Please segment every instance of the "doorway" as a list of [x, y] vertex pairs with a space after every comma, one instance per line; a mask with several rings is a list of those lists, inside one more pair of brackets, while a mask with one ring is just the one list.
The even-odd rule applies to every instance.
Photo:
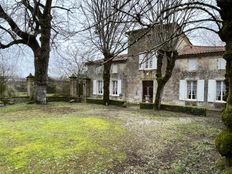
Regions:
[[142, 98], [143, 102], [148, 103], [152, 103], [153, 101], [153, 81], [142, 81], [143, 89], [143, 94]]

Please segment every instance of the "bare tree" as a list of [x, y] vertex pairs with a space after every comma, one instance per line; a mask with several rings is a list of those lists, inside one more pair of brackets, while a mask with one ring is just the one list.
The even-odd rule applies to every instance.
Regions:
[[[220, 133], [216, 139], [215, 143], [217, 148], [221, 155], [226, 157], [226, 164], [231, 167], [232, 165], [232, 124], [232, 1], [228, 0], [217, 0], [213, 1], [201, 0], [194, 1], [189, 1], [191, 2], [184, 1], [176, 5], [167, 7], [168, 8], [163, 9], [162, 14], [173, 15], [168, 11], [184, 11], [187, 9], [193, 9], [198, 11], [196, 12], [203, 12], [206, 18], [201, 19], [197, 18], [194, 20], [187, 23], [198, 24], [198, 25], [188, 30], [204, 29], [218, 34], [222, 41], [226, 43], [224, 56], [223, 56], [226, 61], [226, 72], [225, 76], [227, 85], [228, 94], [226, 107], [222, 115], [222, 119], [225, 125], [226, 125], [226, 129]], [[205, 23], [209, 22], [213, 22], [217, 25], [217, 29], [212, 28], [204, 25]], [[138, 21], [143, 24], [140, 15]], [[218, 13], [221, 13], [219, 18]]]
[[9, 57], [4, 57], [4, 56], [0, 54], [0, 98], [2, 98], [8, 96], [7, 93], [11, 92], [9, 91], [11, 90], [7, 88], [9, 87], [8, 84], [9, 80], [14, 78], [15, 77], [16, 77], [15, 71], [16, 69], [15, 65], [11, 64], [7, 59]]
[[97, 50], [90, 49], [92, 50], [85, 49], [84, 51], [84, 47], [82, 51], [82, 47], [78, 46], [69, 46], [65, 48], [65, 49], [58, 52], [57, 53], [59, 58], [57, 59], [57, 63], [56, 65], [58, 68], [61, 74], [65, 75], [66, 76], [74, 75], [77, 77], [79, 77], [85, 74], [86, 72], [86, 68], [85, 63], [88, 61], [93, 60], [94, 52], [92, 52]]
[[[146, 33], [152, 35], [151, 39], [156, 41], [156, 45], [154, 45], [146, 51], [151, 52], [157, 56], [157, 63], [156, 80], [158, 85], [154, 104], [156, 109], [160, 109], [163, 91], [166, 84], [170, 78], [175, 65], [175, 62], [178, 56], [178, 50], [180, 45], [181, 39], [187, 31], [191, 31], [191, 28], [188, 27], [193, 20], [194, 16], [194, 9], [188, 8], [177, 10], [176, 8], [185, 1], [181, 0], [145, 0], [140, 2], [135, 1], [133, 7], [129, 14], [125, 11], [124, 12], [131, 16], [140, 26], [148, 28]], [[188, 0], [187, 2], [194, 2], [194, 0]], [[140, 63], [142, 63], [148, 60], [144, 60]], [[117, 9], [121, 11], [123, 9]]]
[[130, 17], [126, 14], [116, 10], [118, 8], [120, 8], [126, 4], [126, 0], [86, 0], [82, 5], [82, 10], [84, 14], [86, 23], [84, 27], [88, 29], [89, 34], [89, 38], [94, 46], [96, 48], [102, 53], [104, 57], [103, 67], [103, 76], [104, 86], [103, 101], [105, 105], [109, 105], [109, 96], [110, 74], [110, 70], [113, 58], [123, 51], [126, 47], [127, 42], [124, 35], [126, 31], [127, 31], [131, 24], [129, 22], [125, 22]]
[[223, 21], [221, 30], [219, 31], [219, 35], [222, 40], [226, 43], [226, 49], [223, 57], [226, 61], [226, 77], [228, 85], [227, 90], [228, 90], [227, 103], [226, 108], [223, 113], [222, 118], [223, 121], [226, 126], [226, 129], [219, 134], [216, 140], [216, 146], [221, 155], [225, 156], [227, 161], [227, 165], [231, 167], [232, 165], [232, 112], [232, 1], [226, 0], [217, 0], [217, 4], [220, 9], [219, 11], [222, 19]]
[[[23, 44], [29, 47], [33, 52], [34, 56], [35, 78], [35, 102], [42, 104], [46, 104], [46, 90], [48, 74], [48, 66], [50, 54], [51, 46], [51, 42], [53, 41], [54, 37], [51, 37], [53, 32], [55, 37], [59, 33], [59, 27], [54, 23], [55, 15], [54, 17], [55, 12], [54, 9], [65, 10], [70, 11], [64, 5], [61, 1], [45, 0], [47, 1], [35, 0], [31, 1], [27, 0], [21, 0], [13, 2], [3, 1], [0, 6], [0, 32], [1, 36], [0, 43], [0, 49], [5, 49], [15, 45]], [[60, 24], [64, 22], [62, 18]]]

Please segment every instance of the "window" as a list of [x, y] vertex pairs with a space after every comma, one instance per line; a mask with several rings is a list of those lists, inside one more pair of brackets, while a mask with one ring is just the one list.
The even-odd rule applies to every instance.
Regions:
[[98, 80], [97, 83], [98, 87], [97, 85], [97, 90], [98, 94], [103, 94], [103, 81], [102, 80]]
[[115, 64], [113, 64], [111, 68], [112, 73], [115, 73], [113, 74], [118, 73], [118, 66]]
[[153, 53], [143, 53], [145, 54], [140, 54], [139, 57], [139, 70], [150, 70], [158, 68], [156, 67], [157, 65], [157, 59], [155, 54]]
[[114, 95], [118, 95], [118, 81], [117, 80], [113, 80], [112, 82], [112, 86], [113, 90], [112, 88], [112, 94]]
[[98, 66], [97, 68], [96, 66], [96, 72], [97, 74], [101, 74], [103, 70], [103, 67], [102, 66]]
[[197, 59], [189, 59], [188, 62], [188, 71], [196, 71], [198, 67], [198, 64]]
[[197, 81], [187, 81], [187, 99], [189, 99], [193, 100], [197, 99]]
[[217, 61], [217, 69], [220, 70], [225, 70], [226, 68], [226, 63], [225, 59], [221, 58], [218, 58]]
[[226, 89], [225, 82], [221, 80], [222, 81], [216, 81], [216, 100], [219, 101], [224, 101], [225, 93], [226, 93]]

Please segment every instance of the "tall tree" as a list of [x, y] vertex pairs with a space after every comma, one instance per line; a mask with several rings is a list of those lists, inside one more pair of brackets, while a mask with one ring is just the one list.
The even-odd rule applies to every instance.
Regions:
[[217, 4], [220, 9], [220, 14], [223, 21], [221, 30], [219, 31], [219, 35], [220, 37], [226, 44], [224, 56], [223, 56], [226, 61], [226, 77], [228, 84], [228, 92], [226, 109], [224, 111], [222, 115], [222, 119], [225, 125], [226, 125], [226, 129], [219, 134], [216, 140], [216, 144], [217, 148], [221, 155], [225, 156], [226, 158], [227, 164], [228, 166], [232, 166], [232, 1], [228, 0], [217, 0]]
[[[52, 10], [54, 9], [65, 10], [69, 11], [70, 9], [65, 8], [64, 4], [60, 1], [46, 0], [47, 1], [35, 0], [32, 1], [28, 0], [21, 0], [17, 1], [6, 1], [1, 2], [0, 7], [0, 49], [5, 49], [15, 45], [23, 44], [29, 47], [33, 51], [34, 57], [35, 79], [35, 101], [40, 104], [46, 104], [46, 90], [48, 74], [48, 67], [50, 55], [52, 38], [52, 30], [55, 36], [60, 32], [56, 28], [58, 24], [53, 22], [56, 17], [54, 14], [59, 15], [58, 10], [56, 12]], [[60, 20], [59, 24], [63, 27], [64, 19], [59, 16]], [[64, 28], [61, 29], [64, 30]]]
[[102, 53], [104, 58], [103, 61], [103, 83], [104, 81], [103, 90], [103, 101], [105, 105], [109, 105], [109, 97], [110, 75], [110, 71], [113, 58], [123, 51], [125, 49], [126, 45], [125, 33], [130, 26], [130, 22], [126, 22], [129, 16], [115, 9], [120, 8], [126, 4], [126, 0], [88, 0], [82, 3], [82, 9], [85, 17], [85, 21], [87, 21], [88, 25], [84, 24], [84, 27], [88, 29], [89, 34], [89, 38], [93, 45]]
[[[37, 103], [46, 104], [46, 91], [47, 79], [48, 65], [50, 49], [51, 23], [52, 18], [51, 11], [52, 0], [48, 0], [43, 4], [39, 1], [33, 1], [33, 3], [27, 0], [17, 1], [16, 7], [17, 7], [15, 11], [11, 11], [15, 13], [7, 13], [0, 4], [0, 17], [6, 24], [0, 26], [0, 29], [10, 36], [11, 40], [7, 43], [3, 43], [1, 39], [0, 48], [4, 49], [16, 44], [24, 44], [30, 47], [34, 54], [35, 76], [35, 99]], [[18, 26], [22, 23], [23, 18], [19, 18], [13, 15], [18, 13], [19, 11], [21, 14], [24, 9], [26, 15], [24, 24], [28, 26], [23, 31], [22, 26]], [[9, 25], [10, 29], [7, 29]]]
[[[150, 39], [156, 40], [156, 44], [151, 46], [147, 51], [150, 52], [157, 53], [157, 63], [156, 80], [158, 85], [157, 87], [154, 105], [156, 109], [160, 109], [163, 92], [165, 86], [172, 74], [178, 54], [178, 50], [182, 39], [185, 32], [192, 30], [190, 28], [186, 29], [194, 16], [194, 9], [187, 8], [180, 10], [175, 9], [181, 4], [185, 1], [183, 0], [145, 0], [143, 1], [134, 1], [133, 10], [132, 8], [129, 15], [141, 26], [148, 28], [147, 33], [151, 35]], [[189, 0], [185, 2], [193, 2], [196, 0]], [[148, 60], [143, 60], [142, 63], [146, 61]]]

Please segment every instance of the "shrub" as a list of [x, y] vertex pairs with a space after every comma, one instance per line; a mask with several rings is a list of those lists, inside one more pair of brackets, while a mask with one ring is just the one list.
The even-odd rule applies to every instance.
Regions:
[[222, 131], [218, 136], [215, 141], [215, 144], [217, 149], [221, 155], [226, 157], [226, 160], [228, 164], [226, 165], [231, 166], [232, 164], [232, 133], [229, 129], [225, 129], [227, 130]]

